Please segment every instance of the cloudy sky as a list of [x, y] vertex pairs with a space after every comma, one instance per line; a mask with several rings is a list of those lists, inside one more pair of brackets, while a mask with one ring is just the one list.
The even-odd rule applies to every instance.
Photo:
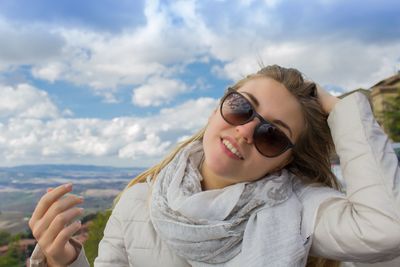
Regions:
[[70, 163], [124, 166], [148, 166], [156, 162], [179, 141], [197, 131], [205, 122], [226, 87], [245, 75], [257, 70], [260, 62], [297, 68], [336, 94], [361, 87], [368, 88], [380, 80], [394, 74], [400, 67], [400, 2], [396, 0], [383, 1], [361, 0], [350, 1], [336, 0], [287, 1], [283, 0], [181, 0], [169, 1], [113, 0], [91, 1], [65, 0], [0, 0], [0, 166], [49, 163]]

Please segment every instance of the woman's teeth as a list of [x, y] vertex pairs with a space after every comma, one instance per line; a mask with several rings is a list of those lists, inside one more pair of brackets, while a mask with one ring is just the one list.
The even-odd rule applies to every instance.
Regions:
[[225, 139], [223, 139], [222, 143], [223, 141], [223, 143], [228, 149], [229, 150], [234, 154], [240, 158], [242, 159], [242, 157], [238, 150], [227, 140]]

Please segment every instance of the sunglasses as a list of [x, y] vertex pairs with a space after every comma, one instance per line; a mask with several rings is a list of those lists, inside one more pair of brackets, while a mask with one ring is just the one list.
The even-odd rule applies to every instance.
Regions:
[[238, 92], [229, 87], [227, 94], [226, 94], [221, 101], [220, 110], [221, 115], [226, 122], [234, 126], [243, 125], [253, 120], [254, 118], [258, 118], [260, 122], [256, 127], [253, 134], [253, 141], [257, 150], [263, 155], [267, 157], [277, 157], [289, 149], [294, 147], [294, 145], [286, 135], [276, 126], [259, 115], [248, 99]]

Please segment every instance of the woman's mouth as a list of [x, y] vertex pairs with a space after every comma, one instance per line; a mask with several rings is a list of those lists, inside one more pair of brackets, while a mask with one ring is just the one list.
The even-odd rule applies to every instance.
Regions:
[[233, 157], [233, 158], [242, 160], [244, 159], [242, 155], [240, 153], [233, 145], [229, 140], [225, 139], [221, 139], [222, 145], [223, 143], [223, 148], [225, 148], [225, 150], [229, 156]]

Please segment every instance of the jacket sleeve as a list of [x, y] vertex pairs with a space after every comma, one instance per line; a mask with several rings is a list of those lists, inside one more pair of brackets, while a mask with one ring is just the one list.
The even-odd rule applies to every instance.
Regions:
[[330, 198], [324, 201], [317, 210], [314, 227], [314, 234], [311, 249], [312, 255], [344, 261], [373, 262], [391, 260], [400, 254], [400, 172], [397, 158], [389, 140], [375, 120], [366, 97], [360, 93], [353, 93], [338, 102], [328, 117], [328, 121], [339, 158], [344, 181], [346, 185], [346, 198]]
[[[74, 262], [69, 265], [69, 267], [88, 267], [90, 266], [85, 255], [84, 249], [82, 245], [74, 239], [72, 237], [69, 241], [75, 248], [79, 253], [79, 254], [77, 258]], [[42, 251], [39, 245], [37, 243], [32, 254], [30, 258], [29, 265], [31, 267], [48, 267], [45, 256]]]

